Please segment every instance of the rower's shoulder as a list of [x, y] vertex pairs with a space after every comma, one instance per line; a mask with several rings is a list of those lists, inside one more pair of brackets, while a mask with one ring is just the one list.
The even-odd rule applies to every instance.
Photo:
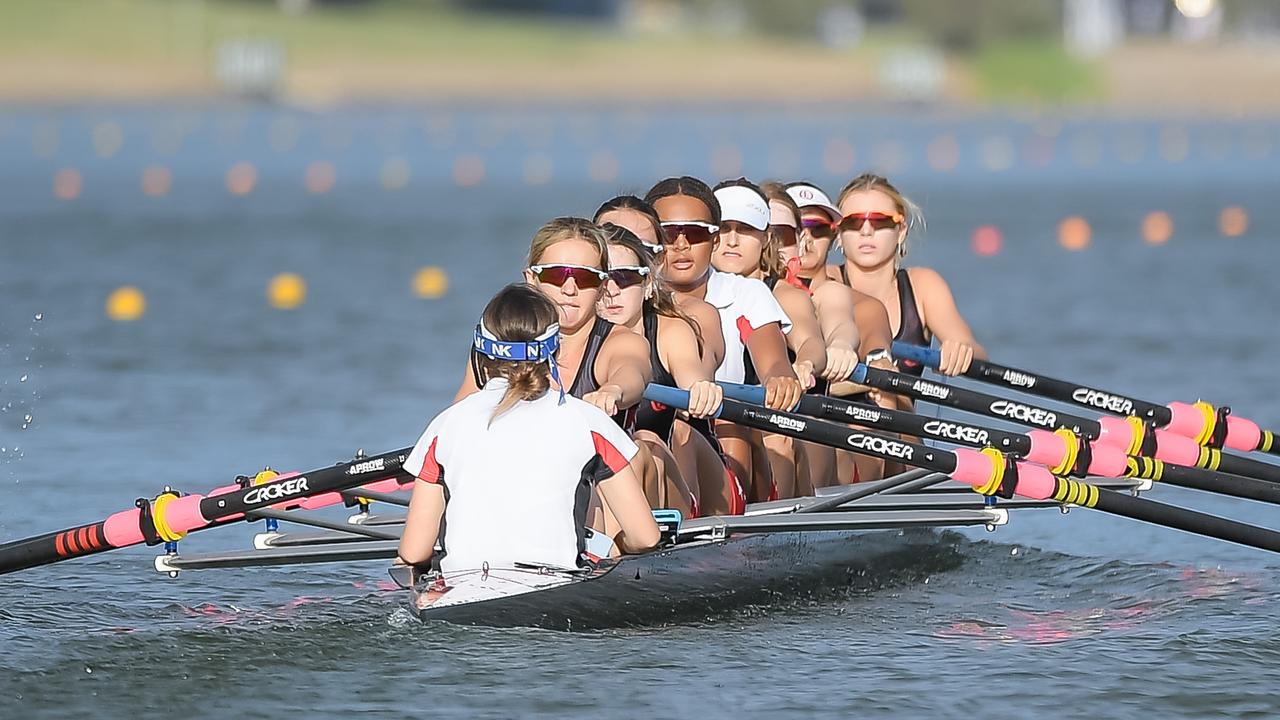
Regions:
[[912, 290], [918, 293], [922, 292], [927, 293], [942, 291], [949, 291], [949, 286], [941, 274], [929, 267], [915, 266], [906, 269], [907, 275], [911, 283]]
[[631, 354], [643, 353], [647, 354], [649, 345], [647, 339], [641, 334], [632, 331], [624, 326], [610, 323], [614, 325], [606, 337], [606, 344], [611, 352]]

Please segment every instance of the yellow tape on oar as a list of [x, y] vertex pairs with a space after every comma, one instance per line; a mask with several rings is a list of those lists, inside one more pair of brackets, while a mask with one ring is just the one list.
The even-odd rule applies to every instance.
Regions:
[[1200, 447], [1199, 454], [1196, 464], [1199, 468], [1216, 471], [1219, 468], [1222, 456], [1221, 451], [1214, 448]]
[[1217, 417], [1217, 413], [1214, 407], [1210, 404], [1204, 401], [1198, 401], [1192, 406], [1200, 411], [1204, 418], [1202, 425], [1201, 432], [1197, 435], [1195, 439], [1198, 444], [1203, 446], [1208, 444], [1212, 438], [1216, 427]]
[[158, 537], [165, 542], [176, 542], [185, 537], [186, 533], [174, 531], [169, 525], [165, 516], [167, 507], [171, 502], [179, 497], [179, 493], [172, 491], [167, 491], [155, 497], [151, 503], [151, 518]]
[[1265, 429], [1262, 433], [1261, 441], [1258, 447], [1258, 450], [1264, 452], [1271, 452], [1274, 446], [1274, 432]]
[[987, 483], [975, 488], [980, 494], [990, 496], [995, 495], [1003, 482], [1006, 465], [1004, 453], [994, 448], [988, 447], [980, 451], [982, 454], [992, 458], [992, 473]]
[[256, 474], [251, 483], [253, 486], [262, 485], [274, 479], [278, 476], [278, 473], [269, 468], [265, 468], [264, 470]]
[[1162, 478], [1164, 467], [1163, 461], [1158, 460], [1146, 457], [1137, 457], [1131, 456], [1127, 458], [1127, 465], [1126, 476], [1158, 481]]
[[1096, 506], [1100, 493], [1097, 487], [1079, 481], [1066, 478], [1058, 478], [1053, 499], [1064, 503], [1091, 508]]
[[1063, 438], [1067, 450], [1062, 462], [1058, 465], [1049, 469], [1055, 475], [1063, 476], [1069, 474], [1076, 464], [1080, 448], [1080, 444], [1078, 436], [1073, 432], [1066, 428], [1060, 428], [1054, 431], [1054, 434]]
[[1131, 434], [1131, 444], [1125, 453], [1132, 456], [1140, 455], [1144, 442], [1147, 431], [1147, 425], [1142, 419], [1136, 416], [1131, 415], [1124, 418], [1125, 421], [1132, 426], [1133, 430]]

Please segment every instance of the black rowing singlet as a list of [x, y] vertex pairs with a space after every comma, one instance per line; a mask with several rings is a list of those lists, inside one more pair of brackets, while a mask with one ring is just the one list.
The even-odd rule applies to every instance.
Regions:
[[[635, 430], [650, 430], [665, 442], [669, 443], [676, 412], [674, 408], [648, 400], [642, 400], [637, 410], [635, 425]], [[675, 387], [675, 380], [661, 360], [658, 350], [658, 315], [646, 307], [642, 316], [644, 335], [649, 343], [653, 378], [652, 383]]]
[[[897, 291], [900, 309], [900, 326], [893, 339], [920, 346], [928, 347], [931, 342], [918, 310], [908, 270], [903, 268], [896, 271]], [[897, 361], [901, 372], [919, 377], [923, 375], [924, 367], [919, 363], [901, 359]], [[846, 269], [843, 264], [839, 266], [842, 279], [845, 285], [850, 285]]]
[[[569, 389], [569, 394], [580, 399], [600, 388], [595, 374], [595, 366], [598, 355], [605, 340], [614, 328], [614, 324], [600, 317], [596, 317], [587, 342], [579, 368]], [[634, 421], [634, 413], [630, 409], [617, 412], [613, 418], [619, 426], [630, 431]]]

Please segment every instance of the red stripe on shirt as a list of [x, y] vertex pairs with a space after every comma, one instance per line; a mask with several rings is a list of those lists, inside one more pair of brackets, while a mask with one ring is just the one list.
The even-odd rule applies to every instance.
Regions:
[[754, 330], [749, 321], [745, 316], [739, 316], [736, 322], [742, 344], [746, 345], [748, 339]]
[[432, 483], [437, 483], [440, 477], [440, 467], [435, 457], [438, 440], [438, 436], [432, 440], [428, 451], [424, 459], [423, 466], [417, 475], [417, 479]]
[[596, 432], [592, 431], [591, 433], [595, 449], [607, 466], [615, 473], [619, 472], [629, 464], [629, 460], [607, 439], [603, 436]]

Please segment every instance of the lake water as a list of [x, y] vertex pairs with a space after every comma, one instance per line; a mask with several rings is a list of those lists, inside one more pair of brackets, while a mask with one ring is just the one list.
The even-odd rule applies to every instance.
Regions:
[[[264, 467], [304, 469], [409, 444], [456, 389], [472, 325], [489, 294], [517, 276], [531, 232], [549, 216], [588, 213], [618, 190], [642, 191], [662, 173], [810, 177], [834, 192], [858, 170], [885, 167], [929, 217], [910, 261], [940, 269], [994, 360], [1162, 401], [1203, 397], [1271, 427], [1280, 426], [1273, 367], [1280, 341], [1268, 328], [1279, 297], [1271, 268], [1280, 260], [1279, 125], [1265, 122], [1161, 122], [1006, 116], [947, 117], [781, 109], [354, 109], [321, 114], [281, 109], [90, 108], [0, 112], [0, 541], [99, 519], [169, 485], [198, 493]], [[1007, 528], [939, 534], [937, 549], [836, 593], [824, 592], [701, 622], [589, 635], [426, 626], [410, 619], [380, 564], [204, 571], [172, 581], [150, 571], [151, 549], [120, 551], [0, 578], [0, 717], [351, 715], [821, 717], [1130, 717], [1277, 716], [1280, 673], [1280, 562], [1272, 555], [1092, 512], [1017, 512]], [[1274, 508], [1160, 487], [1149, 496], [1280, 528]], [[131, 284], [146, 293], [147, 313], [134, 323], [106, 320], [102, 306], [110, 291]], [[269, 308], [264, 287], [281, 271], [306, 279], [306, 303], [291, 312]], [[419, 299], [409, 291], [415, 271], [440, 266], [452, 279], [443, 299]], [[246, 547], [252, 529], [235, 526], [189, 539], [183, 550]], [[1071, 215], [1090, 223], [1089, 247], [1072, 253], [1058, 244], [1058, 223]], [[1151, 212], [1167, 212], [1174, 231], [1165, 244], [1144, 243], [1139, 228]], [[1004, 242], [998, 255], [976, 255], [969, 237], [982, 224], [998, 227]], [[1218, 218], [1227, 206], [1248, 211], [1248, 231], [1225, 238]], [[228, 192], [227, 171], [250, 162], [253, 183], [244, 195]], [[152, 195], [139, 185], [150, 167]]]

